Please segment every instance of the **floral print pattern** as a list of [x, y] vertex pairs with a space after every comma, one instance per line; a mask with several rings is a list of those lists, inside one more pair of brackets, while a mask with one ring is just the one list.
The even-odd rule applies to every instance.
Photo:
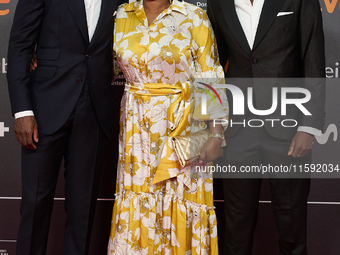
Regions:
[[170, 137], [175, 134], [183, 135], [206, 128], [205, 120], [216, 118], [226, 118], [228, 114], [228, 103], [224, 90], [217, 90], [224, 104], [216, 106], [210, 98], [207, 102], [207, 114], [202, 117], [201, 110], [200, 90], [196, 89], [194, 79], [208, 80], [214, 78], [219, 82], [224, 82], [224, 74], [218, 60], [215, 40], [210, 23], [205, 12], [201, 9], [190, 4], [173, 0], [169, 8], [165, 10], [149, 25], [144, 10], [142, 0], [128, 4], [123, 4], [118, 8], [115, 21], [114, 42], [114, 49], [118, 63], [126, 79], [125, 91], [121, 104], [119, 144], [119, 158], [116, 188], [116, 199], [113, 210], [111, 233], [108, 248], [108, 254], [218, 254], [216, 217], [213, 204], [213, 185], [211, 175], [204, 179], [197, 173], [190, 173], [190, 166], [182, 168], [179, 164], [177, 156], [173, 149]]

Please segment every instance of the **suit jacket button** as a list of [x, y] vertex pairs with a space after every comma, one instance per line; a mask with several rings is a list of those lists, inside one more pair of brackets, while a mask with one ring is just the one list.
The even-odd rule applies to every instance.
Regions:
[[256, 64], [260, 61], [256, 58], [252, 58], [252, 63], [254, 64]]
[[84, 81], [80, 78], [78, 78], [77, 81], [79, 84], [83, 82]]
[[86, 54], [86, 58], [88, 59], [92, 57], [91, 56], [90, 54]]

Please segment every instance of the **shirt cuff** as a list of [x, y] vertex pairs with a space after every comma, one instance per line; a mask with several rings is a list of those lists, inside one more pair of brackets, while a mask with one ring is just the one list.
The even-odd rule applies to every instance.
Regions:
[[24, 111], [18, 112], [14, 114], [15, 119], [16, 119], [29, 116], [34, 116], [34, 114], [32, 110], [28, 110]]
[[305, 126], [299, 126], [297, 130], [298, 131], [305, 132], [311, 134], [315, 136], [321, 136], [322, 134], [321, 130], [311, 127]]

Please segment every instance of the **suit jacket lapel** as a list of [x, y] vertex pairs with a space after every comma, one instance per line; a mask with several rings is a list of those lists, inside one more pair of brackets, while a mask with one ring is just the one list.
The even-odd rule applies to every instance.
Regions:
[[74, 19], [78, 26], [80, 31], [82, 34], [84, 38], [87, 43], [89, 42], [89, 38], [87, 24], [86, 14], [84, 0], [65, 0], [71, 12]]
[[278, 12], [280, 11], [285, 1], [286, 0], [265, 0], [262, 10], [257, 30], [253, 47], [253, 51], [256, 47], [261, 41], [271, 26], [277, 16]]
[[[234, 0], [219, 0], [220, 5], [223, 12], [223, 15], [226, 21], [226, 23], [229, 28], [236, 39], [245, 52], [250, 56], [251, 54], [251, 49], [249, 45], [245, 35], [242, 27], [240, 23], [235, 9]], [[277, 1], [269, 0], [275, 2]]]

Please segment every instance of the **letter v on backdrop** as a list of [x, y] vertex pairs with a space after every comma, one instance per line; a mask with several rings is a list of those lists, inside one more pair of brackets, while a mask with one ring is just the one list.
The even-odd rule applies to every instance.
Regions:
[[[5, 9], [5, 10], [0, 10], [0, 16], [3, 16], [8, 14], [9, 13], [9, 9]], [[0, 4], [5, 4], [7, 4], [11, 1], [9, 0], [0, 0]], [[0, 5], [0, 9], [1, 9], [1, 5]]]
[[333, 13], [338, 2], [338, 0], [324, 0], [325, 5], [328, 13]]

